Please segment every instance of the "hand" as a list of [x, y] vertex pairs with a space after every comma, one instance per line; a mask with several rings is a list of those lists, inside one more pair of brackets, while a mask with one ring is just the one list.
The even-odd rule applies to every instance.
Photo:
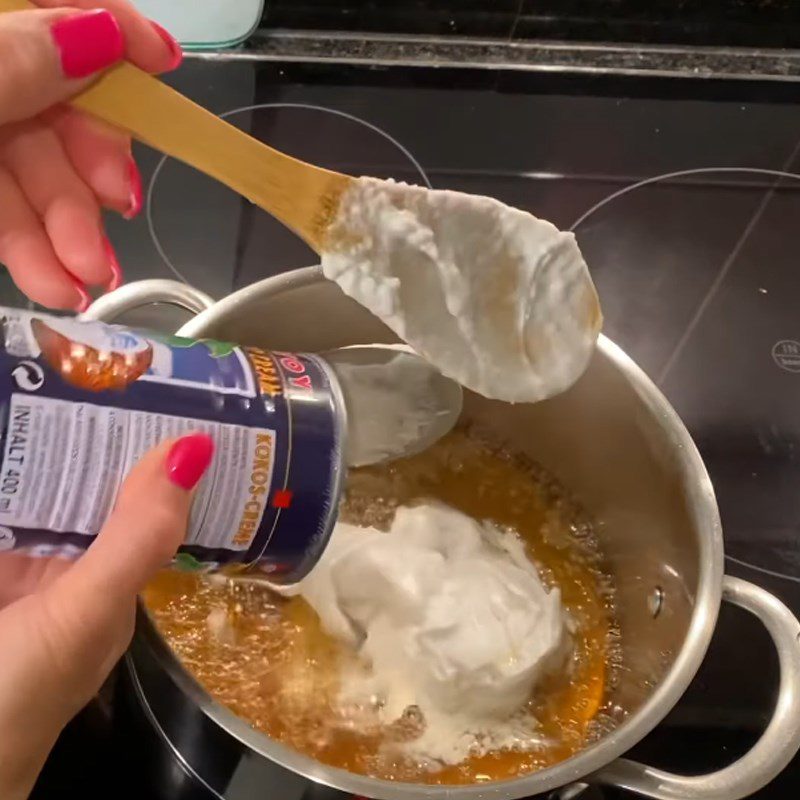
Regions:
[[168, 562], [184, 538], [193, 487], [198, 483], [214, 455], [211, 438], [197, 433], [162, 445], [143, 457], [125, 480], [115, 508], [92, 547], [75, 563], [57, 559], [35, 559], [12, 553], [0, 555], [0, 653], [0, 797], [4, 800], [20, 800], [27, 797], [44, 762], [61, 729], [94, 695], [130, 642], [134, 626], [136, 594], [159, 568]]
[[59, 7], [69, 0], [37, 0], [36, 5], [46, 8], [0, 14], [0, 240], [0, 262], [8, 268], [18, 288], [30, 298], [46, 306], [83, 311], [91, 301], [86, 286], [114, 289], [122, 280], [120, 268], [104, 230], [100, 208], [115, 210], [130, 220], [142, 206], [141, 178], [132, 156], [129, 137], [91, 117], [63, 105], [63, 101], [83, 89], [106, 68], [125, 58], [153, 74], [178, 67], [183, 56], [178, 45], [166, 31], [137, 13], [127, 0], [71, 0], [69, 8]]

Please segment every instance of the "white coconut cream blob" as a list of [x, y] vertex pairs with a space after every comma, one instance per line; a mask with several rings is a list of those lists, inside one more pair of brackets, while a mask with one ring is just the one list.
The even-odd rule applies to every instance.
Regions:
[[382, 723], [389, 724], [401, 718], [406, 709], [418, 707], [426, 723], [421, 737], [406, 746], [416, 755], [446, 763], [457, 763], [480, 748], [527, 745], [535, 734], [535, 720], [513, 716], [524, 706], [542, 673], [560, 665], [568, 638], [558, 589], [546, 590], [518, 538], [443, 505], [429, 505], [398, 509], [389, 532], [339, 523], [319, 563], [302, 582], [283, 593], [301, 594], [320, 616], [324, 630], [356, 650], [365, 669], [341, 687], [347, 701], [376, 699]]
[[490, 198], [449, 191], [435, 190], [372, 178], [358, 178], [347, 188], [328, 233], [321, 259], [325, 276], [338, 283], [342, 290], [384, 321], [398, 336], [450, 378], [487, 397], [513, 402], [536, 402], [566, 390], [584, 372], [592, 355], [602, 322], [597, 295], [573, 234], [560, 231], [552, 224]]

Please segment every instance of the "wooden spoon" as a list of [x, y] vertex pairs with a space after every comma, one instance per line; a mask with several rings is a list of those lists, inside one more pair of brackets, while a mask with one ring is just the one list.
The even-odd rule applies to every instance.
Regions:
[[[108, 71], [85, 91], [71, 100], [72, 105], [124, 130], [136, 139], [203, 172], [226, 185], [280, 220], [317, 252], [321, 253], [326, 229], [336, 213], [341, 196], [353, 178], [300, 161], [262, 143], [188, 99], [159, 80], [129, 63], [122, 63]], [[30, 9], [34, 7], [25, 0], [0, 0], [0, 12]]]

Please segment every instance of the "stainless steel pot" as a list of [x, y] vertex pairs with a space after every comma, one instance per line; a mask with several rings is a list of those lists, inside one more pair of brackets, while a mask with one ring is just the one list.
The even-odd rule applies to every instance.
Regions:
[[[285, 783], [288, 771], [318, 783], [362, 796], [392, 800], [417, 800], [421, 797], [512, 800], [584, 782], [612, 783], [654, 798], [736, 800], [759, 790], [782, 770], [800, 747], [800, 624], [784, 605], [760, 587], [723, 574], [723, 540], [716, 501], [706, 469], [684, 425], [654, 384], [616, 345], [602, 336], [587, 374], [567, 393], [540, 404], [511, 406], [471, 395], [465, 399], [465, 414], [552, 470], [596, 518], [617, 588], [625, 668], [612, 700], [629, 713], [617, 729], [569, 760], [542, 771], [510, 781], [457, 788], [431, 787], [376, 780], [327, 767], [258, 733], [214, 701], [191, 678], [142, 614], [128, 662], [131, 677], [151, 722], [183, 765], [221, 798], [265, 797], [278, 773]], [[753, 748], [731, 766], [708, 775], [683, 777], [620, 758], [667, 714], [691, 682], [709, 644], [722, 598], [750, 611], [762, 621], [776, 644], [780, 666], [779, 696], [769, 725]], [[198, 313], [178, 333], [299, 351], [317, 351], [356, 343], [396, 341], [390, 330], [322, 277], [320, 268], [307, 268], [256, 283], [217, 302], [189, 287], [167, 281], [147, 281], [129, 285], [97, 301], [86, 316], [107, 320], [142, 304], [166, 300]]]

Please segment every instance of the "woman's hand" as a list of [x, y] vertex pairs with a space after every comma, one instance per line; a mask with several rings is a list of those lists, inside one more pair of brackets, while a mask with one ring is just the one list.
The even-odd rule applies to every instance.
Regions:
[[74, 563], [57, 559], [36, 559], [13, 553], [0, 555], [0, 791], [2, 800], [20, 800], [27, 797], [47, 756], [64, 725], [92, 698], [128, 645], [133, 631], [136, 595], [153, 574], [169, 561], [184, 538], [192, 491], [208, 467], [213, 454], [213, 444], [207, 435], [193, 434], [154, 449], [135, 466], [124, 483], [115, 508], [98, 537], [87, 553]]
[[131, 155], [130, 139], [120, 132], [62, 103], [123, 58], [154, 74], [176, 68], [183, 58], [179, 46], [166, 31], [137, 13], [126, 0], [73, 0], [64, 8], [65, 0], [36, 0], [40, 9], [0, 14], [0, 262], [8, 268], [18, 288], [33, 300], [47, 306], [83, 311], [91, 301], [86, 286], [114, 289], [123, 279], [114, 252], [104, 232], [100, 208], [112, 209], [130, 220], [142, 206], [141, 178]]

